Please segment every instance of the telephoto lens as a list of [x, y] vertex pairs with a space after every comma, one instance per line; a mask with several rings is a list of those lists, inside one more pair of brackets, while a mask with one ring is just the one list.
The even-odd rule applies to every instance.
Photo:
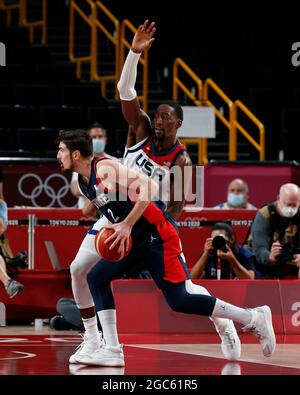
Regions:
[[228, 240], [225, 235], [220, 234], [220, 235], [215, 236], [212, 241], [213, 250], [216, 252], [217, 250], [221, 250], [224, 252], [226, 252], [227, 251], [226, 246], [228, 244]]

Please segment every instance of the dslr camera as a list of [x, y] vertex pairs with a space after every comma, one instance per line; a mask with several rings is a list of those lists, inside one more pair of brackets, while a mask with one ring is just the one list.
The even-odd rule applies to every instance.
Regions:
[[17, 274], [19, 268], [24, 269], [28, 268], [27, 258], [28, 256], [26, 251], [20, 251], [12, 258], [7, 258], [7, 265], [9, 270], [14, 272]]
[[227, 245], [229, 241], [226, 236], [225, 236], [221, 234], [216, 236], [212, 239], [213, 252], [216, 253], [217, 250], [220, 250], [224, 252], [227, 252], [226, 245]]
[[288, 262], [293, 260], [294, 259], [294, 255], [300, 252], [299, 248], [297, 248], [291, 243], [285, 243], [282, 247], [281, 253], [278, 259], [278, 264], [285, 264]]

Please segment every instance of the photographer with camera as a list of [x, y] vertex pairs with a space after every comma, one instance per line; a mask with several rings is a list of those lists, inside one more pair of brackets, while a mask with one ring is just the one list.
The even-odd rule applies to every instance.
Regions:
[[191, 270], [191, 275], [192, 279], [197, 279], [201, 278], [208, 279], [254, 279], [255, 275], [254, 254], [237, 243], [235, 234], [233, 228], [228, 224], [220, 222], [214, 225], [211, 230], [211, 237], [206, 239], [203, 253]]
[[248, 244], [252, 245], [252, 249], [256, 256], [256, 266], [257, 272], [260, 272], [262, 278], [278, 278], [280, 279], [289, 277], [298, 278], [300, 265], [300, 213], [299, 209], [300, 203], [300, 190], [298, 186], [292, 183], [288, 183], [281, 186], [277, 200], [261, 208], [257, 213], [251, 228], [251, 234], [248, 240]]
[[16, 258], [18, 263], [18, 257], [13, 257], [12, 253], [9, 246], [8, 240], [5, 235], [5, 232], [8, 221], [7, 209], [7, 205], [4, 200], [0, 200], [0, 280], [5, 287], [6, 291], [10, 298], [12, 298], [24, 289], [24, 285], [19, 282], [14, 280], [8, 275], [7, 268], [7, 264], [8, 260], [12, 261]]

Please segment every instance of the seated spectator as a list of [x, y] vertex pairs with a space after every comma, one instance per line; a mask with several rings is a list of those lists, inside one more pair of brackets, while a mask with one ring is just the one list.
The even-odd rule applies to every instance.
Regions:
[[198, 261], [196, 262], [191, 271], [191, 279], [197, 279], [201, 278], [206, 279], [254, 279], [255, 275], [255, 269], [254, 254], [250, 251], [238, 244], [236, 240], [236, 236], [232, 227], [225, 223], [219, 222], [214, 225], [211, 230], [211, 237], [207, 238], [204, 246], [204, 250]]
[[229, 183], [228, 187], [227, 202], [221, 203], [214, 207], [216, 209], [256, 209], [255, 206], [248, 202], [248, 185], [244, 180], [240, 179], [234, 179]]
[[0, 280], [5, 287], [6, 291], [11, 299], [24, 289], [24, 285], [14, 280], [8, 275], [7, 270], [6, 264], [7, 262], [7, 258], [12, 258], [13, 256], [11, 251], [9, 245], [8, 241], [5, 235], [5, 231], [7, 226], [8, 219], [7, 212], [7, 205], [4, 200], [0, 200]]
[[[105, 129], [100, 123], [96, 122], [90, 126], [89, 131], [90, 135], [92, 139], [93, 145], [94, 156], [99, 158], [108, 157], [114, 159], [116, 159], [105, 152], [105, 148], [107, 141], [107, 133]], [[71, 183], [71, 191], [74, 196], [78, 198], [78, 203], [77, 207], [81, 209], [85, 206], [87, 200], [80, 192], [77, 181], [78, 179], [78, 173], [73, 172]]]
[[300, 190], [298, 186], [292, 183], [288, 183], [281, 186], [277, 200], [259, 209], [254, 219], [251, 229], [250, 237], [248, 240], [248, 244], [256, 255], [257, 269], [264, 278], [279, 278], [293, 277], [298, 278], [300, 265]]
[[83, 332], [84, 328], [81, 316], [78, 308], [74, 299], [68, 298], [62, 298], [57, 301], [56, 310], [59, 315], [56, 315], [49, 320], [49, 325], [52, 329], [59, 330], [78, 330]]

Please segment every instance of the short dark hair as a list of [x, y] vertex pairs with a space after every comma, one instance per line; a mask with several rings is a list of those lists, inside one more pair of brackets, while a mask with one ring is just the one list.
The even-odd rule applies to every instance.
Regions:
[[167, 103], [169, 106], [173, 108], [177, 117], [182, 121], [183, 121], [183, 110], [181, 106], [176, 102], [170, 101], [172, 102]]
[[228, 237], [235, 236], [235, 233], [232, 227], [232, 226], [227, 223], [223, 222], [218, 222], [213, 225], [211, 230], [213, 231], [216, 230], [224, 230], [226, 233]]
[[89, 127], [89, 131], [94, 128], [98, 128], [102, 129], [102, 132], [103, 130], [105, 137], [107, 134], [106, 128], [100, 123], [98, 122], [93, 122]]
[[71, 153], [77, 150], [80, 152], [83, 157], [88, 157], [93, 155], [93, 149], [92, 140], [90, 136], [88, 131], [81, 129], [76, 129], [72, 130], [61, 130], [57, 139], [56, 140], [56, 144], [63, 142], [70, 151]]

